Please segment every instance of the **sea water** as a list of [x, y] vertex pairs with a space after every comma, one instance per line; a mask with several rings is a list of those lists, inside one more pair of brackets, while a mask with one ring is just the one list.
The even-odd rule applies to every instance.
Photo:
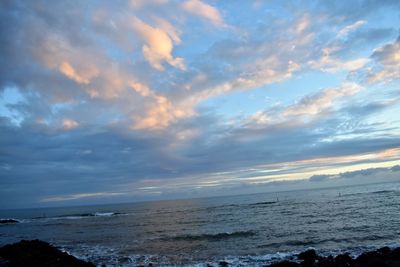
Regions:
[[223, 260], [234, 266], [246, 265], [251, 266], [260, 266], [284, 258], [295, 259], [294, 255], [309, 248], [314, 248], [321, 254], [334, 254], [349, 252], [355, 255], [363, 251], [383, 246], [400, 246], [400, 183], [375, 184], [333, 188], [222, 197], [107, 205], [36, 209], [6, 210], [0, 211], [0, 218], [17, 218], [21, 223], [0, 225], [0, 245], [16, 242], [22, 239], [42, 239], [79, 258], [110, 266], [132, 266], [152, 263], [159, 266], [195, 266], [216, 265]]

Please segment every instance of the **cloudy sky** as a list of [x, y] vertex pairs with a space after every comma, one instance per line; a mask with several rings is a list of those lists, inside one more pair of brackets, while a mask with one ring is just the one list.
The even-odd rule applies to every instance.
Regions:
[[400, 144], [400, 2], [396, 0], [320, 1], [219, 1], [215, 0], [47, 1], [32, 1], [4, 0], [0, 5], [0, 208], [100, 203], [247, 193], [301, 187], [318, 187], [326, 185], [399, 180]]

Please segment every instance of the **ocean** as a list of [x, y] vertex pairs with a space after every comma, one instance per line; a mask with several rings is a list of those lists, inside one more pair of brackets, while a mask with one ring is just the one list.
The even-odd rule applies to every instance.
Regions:
[[383, 246], [400, 246], [400, 182], [392, 183], [361, 185], [323, 189], [304, 190], [285, 192], [195, 199], [160, 201], [124, 204], [53, 208], [6, 210], [0, 211], [0, 218], [17, 218], [21, 223], [0, 225], [0, 245], [17, 242], [22, 239], [40, 239], [46, 241], [79, 258], [108, 266], [132, 266], [153, 264], [157, 266], [205, 266], [209, 264], [216, 266], [221, 261], [226, 261], [232, 266], [260, 266], [281, 259], [293, 259], [294, 255], [309, 248], [314, 248], [321, 254], [336, 254], [347, 252], [356, 255], [364, 251]]

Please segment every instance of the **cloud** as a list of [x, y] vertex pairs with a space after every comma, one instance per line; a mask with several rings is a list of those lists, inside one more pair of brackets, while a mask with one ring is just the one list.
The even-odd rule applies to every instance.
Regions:
[[136, 9], [139, 9], [146, 5], [164, 5], [168, 3], [170, 1], [166, 0], [131, 0], [130, 2], [130, 6]]
[[61, 72], [69, 78], [79, 83], [87, 84], [90, 83], [90, 78], [97, 74], [97, 71], [95, 70], [91, 73], [93, 74], [85, 75], [86, 77], [83, 76], [77, 73], [77, 71], [67, 62], [63, 62], [59, 67], [60, 72]]
[[180, 44], [181, 42], [181, 36], [180, 38], [181, 32], [174, 27], [171, 23], [164, 19], [159, 17], [155, 17], [154, 19], [156, 22], [159, 28], [166, 32], [175, 44]]
[[358, 181], [358, 183], [370, 183], [375, 181], [378, 179], [383, 179], [387, 181], [396, 181], [396, 178], [399, 174], [399, 169], [400, 165], [396, 165], [392, 167], [369, 168], [353, 171], [345, 172], [337, 174], [331, 175], [314, 175], [307, 179], [311, 182], [317, 182], [322, 183], [327, 181], [339, 183], [339, 182]]
[[314, 175], [310, 177], [309, 180], [311, 182], [319, 182], [326, 181], [326, 180], [331, 178], [331, 176], [329, 175]]
[[199, 0], [186, 0], [182, 5], [183, 9], [193, 14], [203, 18], [206, 20], [210, 21], [212, 23], [217, 26], [224, 26], [224, 23], [225, 24], [221, 15], [217, 8], [214, 7]]
[[252, 127], [259, 127], [265, 125], [275, 125], [280, 123], [284, 125], [299, 127], [299, 125], [320, 119], [330, 113], [333, 113], [340, 109], [340, 101], [356, 94], [362, 90], [362, 88], [359, 84], [347, 82], [336, 88], [332, 88], [322, 89], [315, 93], [303, 97], [295, 103], [291, 105], [285, 106], [280, 105], [266, 110], [259, 110], [244, 120], [244, 125]]
[[79, 126], [79, 123], [74, 120], [66, 118], [66, 119], [63, 120], [62, 125], [63, 129], [66, 130], [71, 130]]
[[333, 106], [335, 100], [353, 95], [357, 93], [361, 90], [361, 86], [357, 84], [353, 83], [346, 83], [339, 87], [340, 88], [326, 89], [322, 90], [316, 94], [311, 96], [307, 96], [303, 98], [296, 104], [287, 108], [283, 111], [283, 115], [286, 116], [315, 115], [322, 112], [326, 111]]
[[350, 25], [345, 26], [345, 27], [340, 30], [337, 35], [338, 38], [343, 38], [347, 37], [347, 36], [350, 32], [354, 31], [363, 25], [367, 23], [367, 21], [363, 20], [359, 20], [354, 23]]
[[139, 94], [144, 97], [153, 96], [154, 96], [154, 93], [147, 85], [139, 83], [140, 82], [131, 81], [129, 84], [131, 88], [137, 92]]
[[163, 21], [162, 26], [165, 30], [161, 29], [162, 28], [153, 27], [145, 23], [141, 20], [135, 17], [132, 22], [132, 26], [134, 30], [138, 33], [145, 43], [142, 48], [143, 55], [148, 61], [152, 67], [163, 72], [164, 68], [162, 65], [162, 62], [166, 62], [172, 66], [182, 70], [186, 69], [183, 58], [176, 57], [175, 59], [172, 55], [172, 52], [174, 43], [179, 43], [180, 41], [175, 31], [170, 24]]
[[61, 73], [70, 79], [78, 83], [86, 85], [90, 83], [93, 78], [99, 75], [99, 70], [95, 63], [94, 57], [95, 53], [83, 50], [78, 50], [67, 40], [63, 36], [56, 34], [46, 34], [35, 49], [34, 55], [48, 67], [54, 69], [56, 69]]
[[334, 50], [338, 48], [332, 47], [334, 48], [327, 48], [323, 49], [323, 55], [317, 60], [312, 60], [307, 63], [313, 68], [326, 72], [334, 73], [341, 71], [355, 71], [363, 68], [369, 62], [369, 58], [363, 57], [354, 59], [346, 60], [341, 59], [331, 55], [332, 52], [337, 52]]
[[367, 81], [370, 83], [383, 82], [387, 83], [396, 80], [400, 79], [400, 36], [394, 43], [385, 45], [376, 49], [371, 57], [378, 63], [378, 66], [369, 72], [367, 76]]
[[[0, 11], [1, 58], [0, 71], [0, 90], [5, 101], [0, 101], [0, 177], [1, 206], [22, 206], [45, 199], [83, 203], [99, 201], [109, 193], [128, 193], [111, 196], [113, 201], [189, 196], [237, 191], [256, 192], [260, 184], [348, 171], [352, 168], [366, 168], [383, 164], [397, 164], [400, 142], [395, 114], [399, 101], [391, 92], [397, 88], [392, 84], [377, 91], [375, 83], [395, 81], [398, 74], [398, 41], [393, 41], [396, 25], [392, 24], [399, 1], [335, 2], [322, 2], [311, 5], [294, 3], [288, 6], [273, 1], [259, 9], [244, 0], [228, 6], [215, 1], [215, 6], [199, 1], [177, 1], [156, 0], [123, 2], [117, 5], [113, 2], [94, 2], [89, 5], [77, 3], [53, 1], [46, 3], [5, 1]], [[212, 32], [204, 26], [204, 19], [218, 30]], [[378, 24], [374, 15], [388, 18]], [[7, 101], [20, 94], [21, 101]]]
[[83, 199], [90, 198], [100, 198], [118, 196], [124, 195], [126, 193], [108, 192], [98, 192], [94, 193], [84, 193], [67, 195], [59, 196], [47, 197], [40, 200], [40, 202], [55, 202], [66, 201]]
[[155, 96], [156, 101], [147, 111], [145, 117], [139, 118], [134, 126], [135, 129], [163, 128], [167, 127], [172, 123], [176, 121], [181, 118], [187, 117], [192, 115], [192, 111], [186, 111], [178, 107], [176, 107], [166, 98], [162, 96]]

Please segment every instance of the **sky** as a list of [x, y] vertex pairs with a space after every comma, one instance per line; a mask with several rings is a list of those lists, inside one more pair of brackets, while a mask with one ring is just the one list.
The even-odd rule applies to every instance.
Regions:
[[0, 208], [77, 205], [227, 195], [366, 183], [400, 181], [400, 0], [312, 1], [238, 1], [196, 0], [34, 1], [2, 0], [0, 7]]

